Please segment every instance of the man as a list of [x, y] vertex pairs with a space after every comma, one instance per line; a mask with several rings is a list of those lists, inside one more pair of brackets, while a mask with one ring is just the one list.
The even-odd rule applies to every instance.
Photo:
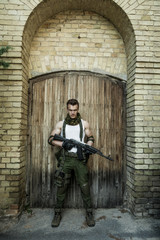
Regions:
[[[56, 178], [57, 188], [57, 202], [55, 208], [55, 214], [52, 223], [52, 227], [58, 227], [60, 223], [61, 219], [61, 209], [63, 206], [67, 189], [71, 175], [71, 171], [74, 171], [76, 177], [76, 181], [77, 181], [80, 187], [84, 204], [86, 211], [86, 219], [88, 226], [94, 226], [95, 223], [92, 212], [92, 208], [88, 178], [88, 171], [86, 163], [88, 158], [87, 152], [82, 152], [82, 149], [78, 149], [69, 141], [65, 141], [63, 142], [54, 140], [54, 135], [57, 134], [63, 135], [62, 136], [67, 139], [74, 139], [78, 141], [84, 142], [85, 135], [87, 138], [87, 144], [91, 146], [95, 142], [91, 132], [88, 122], [81, 119], [79, 112], [79, 102], [75, 99], [71, 99], [67, 101], [67, 108], [68, 114], [64, 121], [61, 121], [57, 123], [49, 138], [48, 142], [52, 145], [61, 147], [60, 153], [57, 156], [59, 169], [56, 173], [57, 179]], [[81, 151], [81, 158], [77, 157], [79, 156], [78, 151]]]

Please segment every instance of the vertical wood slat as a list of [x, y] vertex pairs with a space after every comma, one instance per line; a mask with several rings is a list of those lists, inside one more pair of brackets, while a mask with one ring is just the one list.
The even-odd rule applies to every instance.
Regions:
[[[27, 181], [30, 186], [28, 186], [32, 206], [37, 207], [52, 207], [55, 203], [55, 196], [56, 188], [54, 184], [54, 172], [56, 168], [56, 161], [54, 155], [57, 148], [49, 146], [47, 141], [50, 134], [56, 123], [64, 118], [66, 114], [66, 103], [69, 98], [77, 98], [80, 103], [80, 112], [83, 119], [89, 122], [95, 137], [95, 147], [99, 149], [106, 155], [110, 153], [115, 161], [110, 162], [97, 155], [91, 156], [88, 163], [89, 171], [90, 175], [91, 191], [94, 207], [114, 207], [122, 203], [122, 198], [123, 159], [124, 119], [122, 114], [124, 110], [124, 89], [123, 85], [117, 81], [105, 76], [76, 72], [72, 73], [57, 74], [45, 80], [34, 82], [33, 87], [33, 97], [32, 114], [30, 117], [31, 124], [30, 128], [31, 142], [31, 163], [29, 168], [31, 168], [30, 181]], [[73, 178], [68, 192], [65, 204], [66, 207], [82, 207], [83, 203], [81, 197], [80, 189]]]

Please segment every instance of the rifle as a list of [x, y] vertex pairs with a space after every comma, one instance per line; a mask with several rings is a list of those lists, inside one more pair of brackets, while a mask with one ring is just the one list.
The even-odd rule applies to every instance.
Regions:
[[111, 161], [114, 161], [111, 157], [110, 155], [106, 156], [99, 150], [93, 147], [86, 144], [73, 139], [67, 139], [57, 134], [55, 134], [53, 138], [53, 140], [62, 141], [70, 141], [75, 147], [80, 148], [83, 150], [87, 151], [90, 154], [96, 154], [100, 155], [100, 156], [105, 158]]

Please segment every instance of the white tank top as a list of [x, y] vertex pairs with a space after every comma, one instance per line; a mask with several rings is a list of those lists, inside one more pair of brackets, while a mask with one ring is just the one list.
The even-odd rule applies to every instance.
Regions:
[[[85, 132], [84, 129], [85, 131], [84, 126], [84, 122], [81, 118], [83, 130], [82, 141], [80, 139], [80, 127], [79, 123], [78, 125], [70, 125], [66, 124], [65, 129], [65, 137], [68, 139], [72, 139], [83, 142], [84, 143]], [[76, 147], [72, 148], [69, 152], [73, 152], [75, 153], [77, 152], [77, 148]], [[61, 134], [62, 135], [63, 135], [62, 131], [63, 131], [62, 129]]]

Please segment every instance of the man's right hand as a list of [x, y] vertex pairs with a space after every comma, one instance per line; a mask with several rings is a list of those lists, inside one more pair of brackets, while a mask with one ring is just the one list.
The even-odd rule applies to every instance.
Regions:
[[69, 140], [67, 140], [63, 142], [62, 146], [66, 151], [71, 150], [74, 146], [74, 144]]

